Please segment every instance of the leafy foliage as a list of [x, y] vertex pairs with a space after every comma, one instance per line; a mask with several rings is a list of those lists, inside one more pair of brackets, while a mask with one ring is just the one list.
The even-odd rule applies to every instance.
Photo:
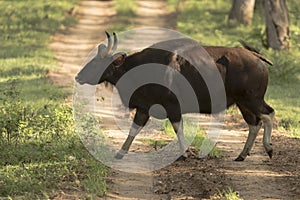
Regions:
[[1, 138], [0, 142], [13, 143], [15, 144], [27, 142], [31, 140], [37, 140], [41, 139], [50, 141], [57, 137], [59, 138], [61, 134], [66, 134], [73, 130], [72, 123], [71, 109], [66, 106], [54, 106], [53, 102], [49, 101], [48, 104], [44, 104], [42, 107], [38, 107], [30, 105], [25, 105], [24, 100], [20, 94], [19, 86], [16, 80], [12, 80], [7, 82], [7, 87], [0, 90], [4, 95], [0, 101], [0, 114], [1, 118], [0, 122], [1, 132]]
[[[33, 191], [33, 195], [41, 195], [42, 191], [46, 192], [49, 188], [58, 189], [63, 189], [71, 186], [85, 191], [89, 193], [102, 195], [105, 191], [106, 186], [102, 177], [106, 175], [106, 169], [89, 155], [85, 150], [78, 136], [75, 134], [72, 110], [69, 106], [57, 104], [56, 100], [52, 100], [40, 107], [29, 105], [24, 105], [16, 80], [11, 80], [3, 90], [4, 95], [1, 100], [0, 117], [1, 115], [0, 127], [2, 127], [0, 141], [2, 151], [0, 152], [1, 162], [0, 175], [1, 183], [0, 192], [1, 196], [26, 194]], [[93, 177], [97, 174], [97, 178]]]
[[66, 27], [75, 23], [77, 19], [67, 13], [79, 0], [45, 1], [23, 0], [25, 1], [0, 1], [0, 39], [1, 43], [0, 56], [0, 164], [0, 196], [15, 199], [50, 199], [56, 195], [59, 190], [76, 192], [80, 191], [77, 198], [82, 198], [103, 195], [106, 190], [106, 185], [104, 178], [107, 172], [106, 168], [92, 157], [85, 149], [79, 137], [75, 132], [72, 110], [70, 106], [66, 105], [63, 101], [67, 94], [58, 87], [51, 84], [46, 78], [48, 69], [55, 69], [57, 65], [52, 52], [47, 48], [51, 34], [60, 31], [64, 31]]

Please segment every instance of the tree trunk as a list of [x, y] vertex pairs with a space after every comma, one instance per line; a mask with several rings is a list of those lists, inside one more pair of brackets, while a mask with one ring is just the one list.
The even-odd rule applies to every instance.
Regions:
[[229, 26], [235, 26], [239, 24], [251, 25], [252, 23], [253, 14], [254, 10], [255, 0], [233, 0], [233, 2], [231, 10], [229, 14], [229, 17], [228, 22]]
[[264, 6], [266, 18], [266, 24], [267, 42], [267, 46], [277, 50], [290, 48], [289, 47], [288, 39], [290, 38], [289, 24], [288, 9], [285, 0], [264, 0]]

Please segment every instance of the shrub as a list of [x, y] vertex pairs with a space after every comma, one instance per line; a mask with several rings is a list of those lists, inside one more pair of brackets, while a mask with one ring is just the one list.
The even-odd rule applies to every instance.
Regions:
[[25, 103], [25, 102], [20, 95], [20, 91], [16, 80], [9, 80], [7, 83], [7, 87], [2, 89], [3, 91], [3, 95], [0, 100], [0, 123], [1, 131], [0, 138], [1, 143], [5, 142], [10, 143], [18, 143], [38, 139], [44, 142], [57, 139], [74, 132], [72, 115], [72, 111], [70, 107], [66, 105], [58, 105], [50, 100], [49, 102], [39, 106], [33, 106]]

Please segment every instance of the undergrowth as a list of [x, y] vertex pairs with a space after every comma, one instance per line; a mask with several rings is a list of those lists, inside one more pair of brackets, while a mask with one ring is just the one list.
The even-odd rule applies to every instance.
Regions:
[[66, 27], [76, 24], [76, 18], [68, 14], [68, 11], [74, 7], [78, 0], [64, 1], [41, 1], [25, 0], [23, 1], [0, 1], [0, 38], [1, 42], [0, 57], [0, 179], [0, 198], [17, 199], [51, 199], [58, 195], [60, 191], [78, 193], [78, 198], [83, 198], [103, 195], [106, 190], [106, 184], [104, 180], [107, 172], [106, 168], [92, 157], [85, 149], [78, 135], [75, 135], [72, 108], [63, 101], [68, 94], [58, 87], [51, 84], [47, 77], [48, 70], [57, 68], [58, 66], [53, 54], [47, 47], [50, 41], [50, 36], [55, 33], [65, 31]]

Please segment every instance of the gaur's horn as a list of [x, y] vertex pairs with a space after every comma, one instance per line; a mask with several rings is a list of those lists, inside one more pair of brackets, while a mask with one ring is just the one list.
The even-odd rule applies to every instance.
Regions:
[[110, 53], [112, 47], [112, 43], [110, 34], [106, 31], [105, 32], [107, 36], [108, 41], [107, 48], [107, 54], [109, 54], [109, 51]]
[[116, 51], [117, 47], [117, 45], [118, 41], [117, 36], [115, 32], [113, 32], [114, 39], [114, 43], [112, 49], [112, 53], [114, 53]]

